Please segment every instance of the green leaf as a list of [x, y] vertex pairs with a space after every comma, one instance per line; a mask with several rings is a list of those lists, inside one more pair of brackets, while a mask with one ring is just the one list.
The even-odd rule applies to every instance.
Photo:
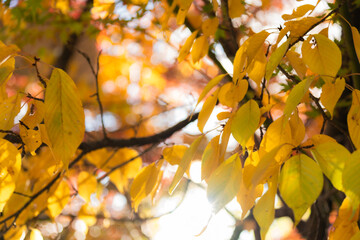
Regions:
[[288, 206], [293, 210], [295, 217], [295, 225], [300, 221], [303, 215], [306, 211], [319, 196], [323, 186], [323, 177], [322, 172], [319, 166], [310, 158], [304, 154], [300, 154], [293, 157], [286, 161], [281, 171], [280, 177], [279, 188], [281, 195]]
[[345, 189], [346, 196], [350, 198], [353, 206], [355, 207], [355, 209], [359, 206], [360, 200], [360, 180], [359, 176], [360, 168], [360, 150], [357, 150], [351, 154], [351, 158], [346, 161], [342, 176], [344, 191]]
[[289, 46], [290, 40], [289, 38], [286, 42], [285, 42], [272, 53], [268, 62], [266, 66], [265, 75], [265, 79], [268, 80], [271, 78], [273, 72], [277, 67], [280, 63], [284, 56]]
[[345, 164], [346, 160], [350, 159], [351, 155], [347, 149], [341, 145], [335, 142], [327, 142], [320, 144], [311, 149], [311, 153], [312, 153], [315, 159], [319, 164], [323, 172], [329, 179], [336, 189], [343, 191], [342, 177]]
[[45, 101], [45, 112], [44, 119], [46, 128], [52, 147], [53, 152], [56, 158], [62, 161], [65, 167], [67, 168], [71, 157], [72, 157], [83, 139], [85, 130], [84, 115], [84, 111], [82, 105], [76, 86], [71, 78], [61, 69], [54, 69], [51, 76], [49, 83], [46, 90]]
[[243, 146], [245, 146], [247, 142], [250, 138], [255, 132], [258, 127], [260, 119], [260, 110], [257, 103], [253, 100], [249, 100], [249, 101], [240, 107], [236, 113], [232, 122], [231, 129], [231, 131], [235, 139]]
[[288, 119], [308, 90], [310, 85], [312, 82], [313, 78], [309, 77], [307, 78], [296, 85], [291, 91], [286, 101], [286, 103], [284, 111], [285, 121], [288, 120]]

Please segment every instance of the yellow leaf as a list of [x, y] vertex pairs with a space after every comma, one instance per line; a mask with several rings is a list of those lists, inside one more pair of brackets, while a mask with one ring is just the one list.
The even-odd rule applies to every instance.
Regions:
[[202, 28], [201, 26], [202, 31], [205, 36], [211, 36], [215, 35], [217, 29], [219, 24], [219, 19], [216, 17], [212, 18], [209, 18], [202, 23]]
[[45, 101], [45, 114], [44, 118], [45, 124], [55, 157], [63, 162], [65, 167], [67, 168], [71, 157], [72, 157], [83, 139], [85, 130], [85, 125], [84, 120], [85, 120], [83, 107], [76, 87], [72, 79], [61, 69], [54, 69], [51, 76], [49, 83], [46, 90]]
[[217, 0], [212, 0], [213, 8], [214, 11], [216, 12], [219, 6], [218, 7], [218, 3]]
[[323, 177], [322, 172], [319, 166], [310, 158], [304, 154], [299, 154], [294, 156], [287, 160], [281, 170], [279, 182], [279, 188], [281, 195], [288, 206], [293, 210], [295, 217], [295, 225], [297, 225], [306, 211], [315, 201], [320, 194], [323, 186]]
[[173, 146], [164, 148], [163, 153], [162, 153], [164, 158], [169, 164], [174, 165], [179, 165], [184, 155], [188, 148], [187, 146], [183, 145], [175, 145]]
[[282, 15], [282, 18], [286, 21], [296, 18], [299, 18], [303, 16], [308, 12], [313, 10], [315, 7], [314, 5], [306, 4], [304, 5], [297, 7], [299, 8], [294, 9], [291, 15], [287, 14]]
[[293, 143], [293, 139], [291, 135], [292, 134], [289, 122], [288, 121], [284, 123], [284, 116], [283, 116], [270, 124], [268, 128], [260, 145], [259, 153], [261, 158], [272, 150], [280, 146], [282, 146], [278, 153], [275, 155], [275, 159], [278, 163], [282, 163], [284, 161], [288, 159], [289, 155], [292, 151], [292, 148], [295, 147], [292, 143]]
[[301, 100], [309, 89], [310, 86], [312, 82], [313, 78], [309, 77], [303, 80], [294, 87], [291, 91], [286, 101], [285, 107], [284, 110], [284, 120], [287, 121], [287, 120], [300, 102]]
[[11, 77], [13, 72], [15, 68], [15, 61], [14, 57], [11, 57], [1, 64], [0, 65], [0, 86], [5, 86], [7, 82], [10, 78]]
[[169, 188], [169, 195], [170, 193], [171, 195], [178, 185], [184, 174], [189, 167], [191, 162], [195, 156], [196, 153], [201, 142], [204, 137], [204, 135], [201, 135], [201, 136], [195, 139], [194, 141], [186, 151], [183, 157], [175, 174], [172, 182]]
[[211, 140], [208, 144], [204, 151], [202, 156], [201, 171], [201, 179], [203, 180], [207, 180], [214, 170], [219, 166], [221, 162], [220, 157], [220, 146], [219, 142], [220, 138], [220, 134], [212, 139]]
[[130, 193], [132, 205], [136, 213], [138, 211], [138, 207], [140, 203], [143, 199], [154, 191], [156, 191], [156, 187], [158, 186], [159, 178], [160, 176], [161, 178], [160, 169], [163, 162], [164, 161], [160, 161], [158, 164], [154, 163], [151, 164], [143, 168], [137, 175], [132, 183], [130, 190]]
[[238, 79], [242, 79], [242, 78], [245, 74], [244, 69], [246, 61], [246, 49], [249, 43], [249, 41], [245, 41], [243, 45], [240, 46], [235, 55], [233, 65], [234, 65], [233, 74], [233, 82], [236, 83]]
[[224, 85], [220, 88], [220, 91], [218, 97], [221, 104], [229, 107], [233, 107], [239, 103], [245, 96], [248, 89], [248, 82], [245, 80], [238, 80], [236, 84], [232, 83], [234, 82], [229, 82]]
[[4, 239], [11, 240], [18, 240], [23, 238], [24, 235], [25, 237], [25, 232], [27, 229], [28, 228], [24, 225], [20, 226], [15, 227], [17, 228], [10, 228], [4, 235]]
[[291, 131], [292, 143], [295, 147], [296, 146], [300, 145], [303, 140], [305, 136], [305, 127], [302, 121], [299, 117], [297, 110], [290, 118], [289, 123], [289, 124]]
[[248, 45], [246, 48], [247, 62], [249, 64], [251, 63], [256, 56], [259, 50], [260, 49], [262, 48], [266, 39], [269, 35], [269, 33], [264, 30], [260, 32], [253, 35], [249, 38], [246, 41]]
[[241, 0], [229, 0], [228, 3], [229, 17], [232, 18], [236, 18], [241, 16], [245, 11], [245, 7]]
[[14, 45], [11, 45], [7, 46], [2, 42], [0, 40], [0, 66], [6, 61], [10, 58], [16, 55], [17, 52], [20, 51], [18, 47]]
[[360, 202], [360, 180], [358, 176], [358, 175], [360, 171], [360, 150], [357, 150], [351, 154], [351, 158], [346, 161], [342, 176], [343, 184], [344, 189], [347, 197], [350, 199], [354, 209], [355, 209], [359, 206]]
[[260, 48], [257, 53], [253, 60], [250, 64], [247, 69], [247, 71], [249, 78], [256, 82], [258, 87], [260, 87], [261, 81], [263, 80], [265, 73], [266, 66], [267, 60], [265, 56], [265, 54], [262, 48]]
[[237, 153], [233, 155], [222, 163], [211, 175], [208, 181], [207, 196], [213, 207], [213, 211], [216, 213], [235, 197], [239, 189], [242, 179], [242, 167], [240, 159]]
[[32, 240], [43, 240], [43, 237], [41, 233], [38, 229], [33, 228], [31, 231], [29, 239]]
[[[3, 130], [10, 130], [14, 125], [14, 119], [19, 112], [20, 110], [21, 96], [18, 94], [7, 99], [0, 103], [0, 110], [1, 114], [0, 125], [0, 129]], [[0, 138], [3, 138], [6, 134], [7, 133], [0, 133]]]
[[206, 36], [200, 36], [200, 37], [196, 39], [193, 45], [191, 52], [192, 59], [195, 64], [197, 62], [207, 54], [209, 48], [209, 44]]
[[334, 240], [353, 239], [352, 237], [358, 234], [359, 232], [359, 228], [357, 222], [359, 215], [359, 211], [358, 206], [354, 214], [350, 199], [349, 198], [345, 198], [342, 203], [340, 207], [338, 215], [332, 228], [330, 228], [329, 235], [329, 240]]
[[4, 139], [0, 139], [0, 167], [1, 165], [0, 172], [0, 212], [2, 211], [7, 201], [11, 196], [15, 188], [15, 184], [19, 174], [21, 166], [21, 156], [19, 152], [15, 146], [11, 143]]
[[67, 182], [63, 180], [59, 185], [53, 195], [49, 197], [47, 201], [48, 205], [47, 205], [50, 215], [51, 218], [54, 219], [59, 215], [67, 204], [70, 198], [70, 191], [69, 186]]
[[78, 177], [78, 189], [77, 189], [79, 194], [86, 202], [90, 202], [90, 196], [97, 191], [97, 181], [95, 176], [86, 171], [81, 171]]
[[21, 125], [19, 126], [20, 132], [20, 136], [24, 144], [25, 144], [26, 150], [30, 152], [32, 156], [33, 155], [36, 155], [35, 152], [41, 145], [42, 143], [41, 138], [41, 134], [39, 130], [27, 129], [25, 126]]
[[337, 78], [335, 82], [325, 82], [325, 83], [322, 87], [322, 91], [320, 99], [325, 108], [328, 110], [332, 119], [334, 109], [337, 102], [340, 98], [345, 88], [345, 79], [343, 78]]
[[211, 114], [216, 104], [218, 95], [220, 89], [217, 89], [212, 95], [207, 98], [199, 114], [198, 120], [198, 124], [197, 125], [200, 131], [203, 132], [203, 129]]
[[192, 0], [180, 0], [182, 1], [178, 1], [179, 5], [179, 9], [177, 15], [176, 21], [178, 25], [180, 25], [184, 23], [187, 13], [192, 3]]
[[219, 84], [221, 81], [227, 74], [223, 74], [216, 76], [216, 77], [209, 81], [209, 82], [205, 87], [201, 93], [198, 100], [197, 105], [200, 103], [209, 92], [212, 88]]
[[260, 227], [261, 237], [261, 239], [265, 239], [265, 236], [268, 230], [274, 219], [275, 213], [275, 207], [274, 209], [275, 201], [275, 196], [277, 191], [278, 173], [272, 177], [268, 183], [268, 190], [260, 199], [255, 206], [253, 212], [255, 218]]
[[220, 153], [220, 162], [223, 161], [225, 156], [228, 143], [231, 133], [231, 129], [232, 123], [234, 116], [232, 112], [231, 115], [229, 119], [225, 125], [222, 132], [221, 136]]
[[232, 113], [230, 112], [221, 112], [217, 114], [217, 118], [219, 121], [224, 120], [230, 118], [230, 117]]
[[277, 175], [280, 168], [280, 164], [275, 160], [275, 157], [284, 145], [281, 145], [276, 147], [269, 152], [265, 154], [261, 157], [259, 162], [253, 172], [251, 182], [253, 186], [258, 186], [256, 185], [262, 184], [269, 179], [270, 179], [275, 175]]
[[185, 42], [185, 43], [181, 48], [179, 52], [179, 55], [177, 59], [179, 62], [183, 61], [188, 54], [189, 54], [191, 47], [192, 46], [195, 39], [198, 33], [198, 30], [196, 30], [189, 36]]
[[231, 131], [235, 139], [243, 146], [245, 146], [247, 142], [250, 138], [255, 132], [258, 127], [260, 119], [260, 110], [257, 103], [253, 100], [249, 100], [249, 101], [240, 107], [236, 113], [233, 120], [231, 128]]
[[35, 100], [34, 99], [30, 105], [26, 114], [21, 120], [25, 125], [31, 129], [33, 129], [39, 125], [43, 121], [45, 112], [45, 107], [43, 102]]
[[315, 159], [319, 164], [323, 172], [337, 189], [343, 191], [343, 187], [342, 178], [344, 166], [346, 161], [351, 158], [351, 154], [346, 148], [339, 144], [335, 142], [327, 142], [318, 145], [311, 149], [311, 153], [312, 153]]
[[303, 37], [306, 32], [315, 24], [317, 24], [320, 20], [321, 22], [321, 18], [313, 17], [306, 17], [298, 20], [290, 21], [285, 22], [284, 24], [287, 31], [290, 31], [290, 33], [289, 37], [291, 41], [290, 40], [290, 44], [293, 44], [299, 37]]
[[289, 46], [290, 40], [289, 38], [286, 42], [285, 42], [272, 53], [268, 62], [266, 66], [265, 75], [266, 80], [269, 80], [271, 77], [273, 72], [277, 67], [280, 63], [284, 56]]
[[352, 104], [350, 109], [348, 113], [347, 119], [349, 135], [350, 135], [352, 141], [356, 148], [360, 148], [360, 129], [359, 125], [360, 121], [360, 91], [356, 89], [352, 92]]
[[148, 0], [131, 0], [132, 3], [138, 5], [146, 5], [148, 2]]
[[[242, 219], [246, 216], [247, 212], [254, 206], [255, 202], [255, 200], [259, 197], [261, 197], [263, 190], [263, 184], [260, 184], [255, 187], [251, 186], [249, 190], [246, 186], [242, 180], [240, 190], [237, 195], [237, 201], [239, 202], [242, 211], [241, 218]], [[242, 178], [245, 178], [244, 174]]]
[[87, 203], [81, 207], [81, 208], [78, 214], [78, 219], [82, 220], [86, 225], [88, 227], [93, 225], [96, 224], [97, 220], [96, 215], [96, 209]]
[[300, 59], [300, 54], [292, 50], [289, 50], [286, 55], [287, 59], [289, 60], [290, 64], [294, 69], [300, 78], [301, 79], [303, 79], [305, 76], [307, 69], [306, 65], [305, 64], [302, 59], [301, 57]]
[[331, 80], [331, 77], [335, 77], [341, 66], [342, 62], [342, 55], [340, 50], [338, 46], [334, 42], [330, 40], [325, 36], [321, 34], [315, 34], [308, 37], [306, 41], [304, 41], [301, 49], [304, 62], [309, 67], [312, 72], [322, 75], [325, 81]]
[[306, 145], [315, 145], [315, 146], [320, 144], [328, 142], [332, 142], [336, 143], [336, 140], [332, 138], [329, 136], [322, 134], [318, 134], [314, 135], [303, 144]]
[[351, 26], [351, 29], [353, 38], [354, 46], [359, 63], [360, 61], [360, 36], [359, 32], [355, 27]]

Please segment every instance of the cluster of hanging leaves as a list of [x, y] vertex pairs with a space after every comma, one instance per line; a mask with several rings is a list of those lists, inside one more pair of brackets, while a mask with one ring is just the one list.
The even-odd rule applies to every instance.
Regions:
[[[225, 106], [227, 110], [217, 115], [218, 120], [222, 122], [222, 131], [210, 140], [202, 155], [201, 164], [201, 179], [207, 182], [207, 195], [216, 213], [236, 196], [242, 210], [242, 219], [253, 206], [253, 214], [261, 229], [261, 236], [264, 237], [274, 219], [275, 212], [274, 205], [277, 189], [284, 201], [294, 211], [295, 225], [299, 223], [305, 213], [319, 196], [323, 188], [323, 174], [327, 177], [336, 189], [345, 193], [346, 198], [341, 206], [339, 215], [330, 234], [331, 239], [355, 239], [359, 238], [358, 218], [360, 190], [358, 178], [359, 164], [359, 151], [351, 152], [332, 138], [323, 134], [318, 134], [305, 138], [306, 128], [301, 120], [298, 104], [312, 105], [316, 101], [325, 115], [330, 119], [334, 116], [334, 109], [347, 84], [345, 78], [337, 75], [342, 65], [342, 55], [338, 45], [328, 38], [326, 28], [316, 33], [307, 33], [320, 23], [329, 20], [326, 16], [310, 16], [316, 6], [307, 4], [294, 9], [293, 13], [282, 15], [286, 26], [279, 31], [276, 43], [270, 47], [267, 39], [271, 33], [265, 30], [252, 35], [240, 45], [233, 62], [234, 66], [232, 81], [219, 85], [227, 74], [216, 76], [206, 85], [198, 100], [198, 104], [205, 98], [198, 120], [198, 128], [203, 134], [194, 141], [189, 148], [181, 145], [165, 148], [162, 154], [167, 162], [179, 165], [169, 190], [170, 195], [179, 183], [184, 173], [188, 170], [200, 143], [207, 133], [202, 131], [217, 104]], [[194, 63], [206, 55], [209, 47], [208, 41], [215, 32], [219, 21], [216, 16], [203, 21], [200, 29], [194, 31], [181, 48], [178, 60], [183, 61], [189, 53]], [[289, 74], [293, 85], [286, 91], [287, 95], [282, 113], [276, 120], [271, 119], [270, 112], [275, 103], [263, 97], [266, 84], [276, 75], [278, 68], [288, 65], [294, 70]], [[360, 91], [349, 87], [352, 92], [352, 104], [347, 116], [348, 133], [355, 148], [360, 145], [358, 118], [360, 111]], [[229, 1], [229, 17], [234, 18], [241, 16], [245, 10], [244, 5], [238, 1]], [[226, 151], [231, 134], [241, 146], [241, 151], [229, 156]], [[360, 46], [359, 31], [350, 25], [353, 36], [354, 48], [360, 62]], [[309, 91], [316, 87], [322, 90], [320, 98], [315, 98]], [[248, 91], [250, 81], [255, 84], [255, 97], [251, 96]], [[178, 23], [182, 23], [182, 12], [178, 12]], [[217, 1], [213, 1], [214, 11], [218, 8]], [[261, 134], [260, 142], [256, 143], [255, 138]], [[267, 130], [262, 137], [264, 125]]]
[[[102, 148], [87, 154], [86, 160], [98, 169], [104, 170], [119, 192], [129, 191], [133, 209], [137, 212], [142, 201], [148, 196], [154, 198], [160, 186], [165, 162], [178, 166], [169, 188], [169, 194], [173, 193], [185, 174], [189, 175], [189, 168], [198, 153], [199, 145], [208, 138], [204, 128], [217, 104], [224, 106], [226, 110], [216, 116], [221, 123], [221, 131], [209, 141], [202, 154], [201, 177], [207, 184], [207, 195], [216, 213], [235, 197], [242, 208], [242, 219], [252, 209], [264, 237], [274, 219], [274, 202], [278, 190], [287, 205], [293, 210], [296, 225], [323, 190], [324, 174], [336, 189], [345, 193], [346, 198], [340, 208], [339, 215], [330, 234], [330, 239], [359, 239], [360, 232], [357, 223], [359, 215], [360, 189], [358, 174], [360, 170], [360, 154], [358, 150], [351, 152], [332, 138], [320, 133], [306, 138], [306, 130], [298, 106], [317, 103], [323, 113], [331, 119], [334, 115], [336, 105], [347, 85], [345, 77], [337, 76], [342, 64], [342, 55], [338, 45], [328, 38], [326, 29], [312, 34], [307, 33], [321, 22], [330, 20], [330, 16], [312, 16], [314, 5], [303, 5], [294, 10], [292, 14], [284, 14], [285, 26], [279, 31], [277, 41], [271, 47], [267, 39], [271, 33], [264, 30], [253, 34], [241, 44], [233, 61], [234, 70], [230, 81], [223, 83], [228, 74], [217, 75], [206, 85], [198, 100], [198, 104], [205, 99], [198, 118], [198, 127], [202, 134], [189, 146], [179, 145], [163, 148], [163, 159], [144, 166], [138, 152], [126, 147], [115, 152]], [[31, 96], [25, 116], [17, 123], [19, 128], [18, 143], [14, 144], [4, 139], [0, 139], [0, 212], [0, 223], [6, 239], [16, 239], [26, 231], [26, 227], [8, 228], [15, 223], [20, 226], [45, 211], [54, 220], [70, 200], [73, 190], [68, 180], [76, 175], [76, 191], [86, 202], [78, 214], [88, 225], [94, 224], [96, 211], [90, 205], [92, 194], [101, 192], [101, 177], [96, 178], [93, 173], [85, 169], [79, 172], [70, 170], [71, 163], [77, 156], [79, 146], [83, 140], [85, 131], [84, 111], [77, 87], [67, 73], [60, 69], [53, 68], [50, 79], [41, 78], [43, 99]], [[0, 107], [2, 115], [0, 125], [2, 137], [13, 134], [14, 120], [21, 108], [22, 92], [8, 97], [5, 90], [6, 84], [15, 69], [15, 58], [19, 57], [33, 63], [33, 60], [22, 55], [17, 47], [0, 43]], [[179, 51], [178, 61], [183, 61], [190, 53], [193, 63], [200, 61], [206, 54], [214, 41], [220, 20], [216, 15], [203, 21], [199, 29], [195, 29]], [[293, 69], [289, 74], [292, 85], [285, 90], [286, 98], [282, 112], [276, 120], [272, 118], [271, 113], [276, 95], [265, 92], [266, 86], [282, 66], [288, 66]], [[360, 148], [360, 90], [352, 89], [352, 103], [347, 115], [348, 132], [355, 149]], [[183, 24], [192, 1], [175, 0], [164, 14], [164, 25], [176, 9], [176, 24]], [[228, 0], [229, 18], [239, 18], [246, 10], [246, 5], [241, 1]], [[230, 136], [236, 138], [241, 150], [231, 155], [227, 152]], [[351, 26], [357, 56], [360, 61], [360, 36], [358, 30]], [[42, 237], [38, 229], [29, 229], [30, 240]], [[319, 100], [310, 93], [312, 88], [320, 88], [322, 92]], [[215, 13], [220, 6], [213, 0], [212, 5]], [[147, 1], [136, 0], [134, 4], [145, 5]], [[62, 11], [68, 11], [65, 5]]]

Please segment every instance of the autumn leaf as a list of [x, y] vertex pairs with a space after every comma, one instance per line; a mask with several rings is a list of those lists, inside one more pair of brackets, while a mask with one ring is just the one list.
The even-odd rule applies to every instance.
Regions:
[[260, 118], [260, 111], [257, 103], [253, 100], [249, 100], [249, 101], [239, 108], [234, 117], [231, 127], [231, 131], [235, 139], [243, 146], [245, 146], [245, 145], [250, 138], [255, 132], [255, 131], [258, 127], [259, 122]]
[[338, 46], [334, 42], [330, 40], [322, 34], [316, 34], [314, 35], [310, 35], [304, 43], [303, 43], [301, 51], [302, 51], [303, 59], [305, 63], [310, 69], [312, 71], [322, 76], [324, 80], [329, 81], [331, 77], [335, 77], [341, 66], [342, 62], [342, 57], [341, 52]]
[[72, 79], [62, 70], [58, 69], [54, 69], [51, 76], [49, 83], [46, 90], [45, 103], [45, 113], [44, 120], [48, 136], [51, 142], [53, 151], [55, 156], [65, 164], [63, 165], [67, 168], [71, 157], [73, 156], [77, 148], [83, 140], [85, 129], [84, 118], [84, 112], [80, 98], [76, 87]]
[[352, 104], [347, 116], [348, 130], [352, 141], [356, 148], [360, 148], [360, 129], [359, 125], [360, 115], [360, 91], [356, 89], [352, 92]]
[[324, 106], [329, 112], [332, 118], [333, 116], [333, 112], [336, 104], [340, 98], [343, 91], [344, 91], [345, 87], [345, 79], [343, 78], [338, 78], [333, 82], [327, 82], [323, 85], [322, 89], [322, 93], [320, 99], [321, 102]]
[[281, 195], [288, 206], [293, 210], [295, 217], [295, 225], [297, 225], [306, 211], [315, 201], [320, 194], [323, 186], [323, 179], [322, 172], [320, 168], [314, 161], [304, 154], [299, 154], [294, 156], [287, 160], [281, 170], [279, 181], [279, 188]]
[[208, 181], [207, 196], [209, 200], [213, 207], [213, 211], [216, 213], [235, 197], [239, 189], [242, 179], [242, 168], [240, 160], [238, 154], [235, 154], [229, 158], [222, 163], [211, 175]]

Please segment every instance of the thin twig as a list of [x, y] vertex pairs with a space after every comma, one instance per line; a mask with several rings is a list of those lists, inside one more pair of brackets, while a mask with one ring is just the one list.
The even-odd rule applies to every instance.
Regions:
[[97, 92], [93, 95], [96, 96], [96, 99], [99, 106], [101, 120], [102, 130], [104, 138], [104, 139], [108, 139], [105, 127], [104, 120], [104, 111], [102, 103], [100, 99], [99, 80], [98, 81], [99, 67], [99, 58], [101, 54], [101, 51], [99, 51], [96, 62], [96, 71], [92, 65], [90, 57], [85, 53], [81, 51], [78, 49], [76, 49], [77, 52], [84, 57], [88, 64], [90, 68], [95, 79], [96, 91]]
[[35, 68], [37, 76], [39, 80], [45, 89], [47, 86], [45, 79], [41, 76], [41, 75], [38, 68], [38, 63], [40, 60], [40, 58], [36, 57], [34, 57], [35, 62], [32, 64]]

